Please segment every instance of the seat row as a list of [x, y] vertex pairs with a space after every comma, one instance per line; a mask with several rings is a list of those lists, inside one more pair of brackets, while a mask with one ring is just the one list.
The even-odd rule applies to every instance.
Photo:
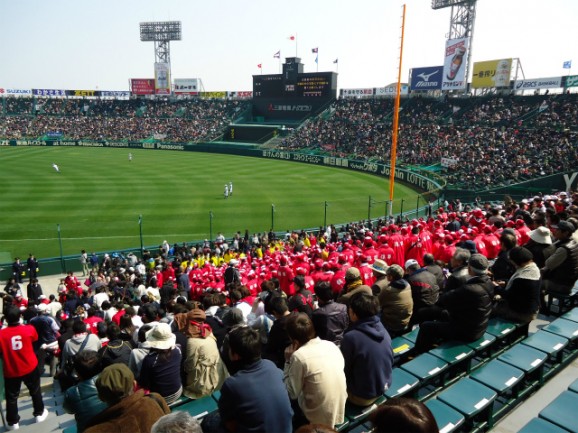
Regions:
[[521, 429], [518, 433], [563, 433], [574, 432], [578, 433], [578, 423], [575, 411], [578, 406], [578, 379], [569, 385], [567, 390], [562, 392], [559, 396], [540, 412], [538, 417], [534, 418]]
[[[578, 356], [578, 308], [575, 308], [528, 337], [528, 326], [498, 318], [491, 319], [485, 334], [478, 340], [467, 344], [452, 341], [444, 343], [426, 353], [410, 358], [419, 330], [419, 328], [392, 340], [395, 359], [392, 386], [372, 406], [363, 408], [348, 403], [345, 410], [346, 420], [335, 428], [340, 432], [356, 432], [368, 429], [365, 424], [370, 414], [381, 404], [394, 397], [411, 397], [423, 401], [433, 413], [441, 433], [483, 431], [491, 428], [495, 422], [544, 384], [550, 378]], [[218, 409], [219, 390], [211, 395], [195, 400], [183, 397], [170, 406], [173, 411], [185, 411], [198, 419]], [[75, 433], [66, 429], [64, 433]]]

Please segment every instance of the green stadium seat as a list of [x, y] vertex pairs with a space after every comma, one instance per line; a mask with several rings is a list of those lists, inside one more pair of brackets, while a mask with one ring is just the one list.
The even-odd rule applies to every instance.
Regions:
[[[554, 291], [547, 291], [547, 303], [546, 307], [549, 314], [552, 315], [559, 316], [571, 310], [578, 305], [578, 288], [575, 284], [570, 293], [562, 293]], [[556, 306], [556, 312], [554, 312], [553, 307]], [[555, 299], [558, 303], [553, 303]]]
[[405, 339], [410, 341], [415, 344], [419, 331], [419, 327], [416, 327], [415, 329], [407, 333], [402, 335], [401, 337], [405, 338]]
[[518, 386], [524, 377], [524, 371], [503, 362], [497, 359], [495, 359], [480, 367], [471, 373], [469, 377], [496, 391], [498, 396], [493, 409], [493, 413], [494, 419], [499, 418], [513, 407], [518, 401]]
[[171, 404], [169, 404], [169, 407], [174, 408], [186, 403], [192, 400], [191, 398], [187, 397], [184, 394]]
[[456, 341], [448, 341], [427, 352], [447, 362], [450, 366], [448, 373], [448, 380], [456, 379], [460, 376], [470, 371], [472, 357], [474, 356], [475, 352], [471, 347], [464, 343]]
[[382, 396], [371, 405], [367, 407], [361, 407], [353, 404], [349, 402], [346, 403], [345, 410], [345, 417], [349, 422], [349, 426], [348, 430], [356, 426], [365, 422], [371, 413], [377, 409], [379, 405], [385, 402], [387, 397]]
[[492, 358], [493, 353], [497, 350], [496, 347], [498, 341], [497, 337], [493, 335], [486, 332], [481, 338], [473, 342], [466, 344], [470, 347], [475, 351], [475, 353], [472, 359], [472, 364], [475, 360], [475, 366], [472, 366], [472, 368], [476, 368], [488, 361]]
[[528, 324], [520, 324], [501, 318], [495, 317], [491, 319], [490, 318], [486, 332], [497, 337], [499, 343], [505, 348], [507, 348], [514, 344], [522, 338], [527, 336], [528, 328]]
[[578, 308], [575, 308], [567, 312], [561, 316], [559, 317], [566, 320], [570, 320], [576, 322], [578, 322]]
[[344, 422], [333, 427], [338, 432], [344, 432], [349, 431], [349, 422], [346, 417], [344, 421]]
[[389, 399], [396, 397], [408, 396], [413, 397], [415, 396], [415, 393], [419, 384], [419, 379], [415, 376], [404, 370], [400, 368], [393, 368], [392, 373], [392, 383], [389, 389], [385, 392], [385, 396]]
[[372, 428], [372, 427], [371, 423], [367, 423], [365, 424], [360, 424], [357, 426], [353, 428], [347, 430], [348, 433], [366, 433], [371, 432]]
[[521, 344], [537, 349], [548, 354], [547, 362], [545, 368], [545, 377], [547, 378], [558, 372], [559, 368], [563, 366], [562, 361], [563, 361], [564, 349], [568, 346], [569, 342], [567, 338], [544, 331], [540, 330], [523, 340]]
[[425, 405], [430, 409], [436, 420], [438, 427], [440, 433], [451, 433], [458, 430], [465, 420], [465, 417], [459, 412], [446, 404], [435, 398], [426, 401]]
[[517, 344], [500, 355], [497, 359], [524, 371], [526, 375], [520, 395], [524, 395], [534, 390], [538, 386], [542, 386], [544, 379], [543, 373], [545, 363], [548, 355], [544, 352], [522, 344]]
[[492, 411], [493, 403], [497, 396], [496, 392], [490, 388], [466, 376], [437, 395], [437, 399], [457, 410], [459, 412], [464, 415], [465, 419], [464, 431], [480, 430], [486, 427], [491, 428], [493, 424]]
[[215, 391], [212, 395], [211, 395], [213, 399], [217, 402], [219, 401], [221, 394], [220, 390]]
[[400, 364], [404, 362], [407, 358], [407, 356], [415, 346], [415, 342], [402, 337], [397, 337], [391, 340], [391, 346], [393, 350], [393, 358], [395, 364]]
[[577, 379], [568, 386], [568, 390], [578, 393], [578, 379]]
[[567, 430], [561, 428], [541, 418], [534, 418], [518, 431], [518, 433], [568, 433]]
[[193, 400], [189, 402], [176, 407], [172, 410], [179, 411], [188, 412], [192, 416], [198, 419], [201, 419], [208, 414], [218, 409], [217, 403], [212, 396], [206, 396], [199, 399]]
[[578, 322], [573, 321], [560, 318], [558, 318], [542, 329], [554, 334], [559, 335], [568, 339], [572, 342], [575, 342], [578, 338]]
[[449, 363], [438, 357], [425, 352], [414, 359], [402, 365], [401, 368], [415, 376], [419, 379], [419, 387], [417, 391], [418, 398], [421, 400], [427, 399], [431, 395], [436, 392], [444, 386], [444, 377], [445, 373], [449, 367]]
[[578, 394], [571, 391], [563, 391], [556, 399], [540, 412], [539, 417], [544, 419], [565, 429], [570, 432], [578, 433], [578, 418], [576, 415], [575, 411], [578, 406]]
[[76, 425], [65, 428], [65, 429], [62, 430], [62, 433], [77, 433], [77, 429]]

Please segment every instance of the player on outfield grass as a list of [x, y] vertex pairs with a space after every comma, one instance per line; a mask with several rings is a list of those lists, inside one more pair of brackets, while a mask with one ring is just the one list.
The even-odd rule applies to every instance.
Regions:
[[58, 174], [60, 171], [59, 166], [55, 163], [53, 163], [52, 166]]

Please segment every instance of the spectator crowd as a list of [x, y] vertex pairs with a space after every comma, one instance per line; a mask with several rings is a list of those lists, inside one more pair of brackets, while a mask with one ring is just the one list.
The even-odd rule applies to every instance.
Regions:
[[6, 105], [0, 117], [0, 133], [2, 137], [36, 139], [50, 133], [60, 133], [64, 138], [72, 140], [144, 140], [152, 137], [169, 142], [195, 142], [212, 140], [221, 136], [225, 127], [247, 107], [247, 102], [235, 100], [210, 100], [200, 99], [176, 101], [128, 100], [104, 100], [6, 98]]
[[[206, 416], [197, 431], [289, 431], [320, 425], [328, 431], [344, 421], [346, 403], [361, 408], [373, 405], [392, 384], [393, 353], [391, 339], [419, 327], [414, 354], [422, 353], [444, 340], [474, 341], [484, 334], [489, 318], [496, 315], [527, 324], [546, 311], [543, 298], [547, 292], [569, 293], [578, 277], [578, 193], [562, 193], [495, 205], [485, 203], [465, 212], [460, 204], [438, 208], [430, 217], [406, 221], [363, 221], [346, 225], [339, 231], [332, 226], [317, 233], [293, 232], [278, 239], [273, 232], [252, 236], [238, 232], [229, 240], [220, 233], [214, 241], [192, 247], [164, 242], [156, 252], [145, 251], [142, 256], [81, 254], [85, 276], [79, 279], [72, 271], [61, 281], [57, 295], [46, 296], [32, 277], [24, 297], [21, 269], [35, 269], [34, 255], [26, 265], [17, 260], [3, 294], [4, 327], [0, 332], [0, 351], [3, 357], [9, 430], [19, 423], [17, 400], [22, 381], [30, 389], [37, 423], [47, 418], [38, 383], [47, 363], [65, 394], [64, 408], [76, 417], [78, 432], [149, 431], [189, 420], [166, 416], [185, 399], [198, 399], [220, 391], [218, 410]], [[399, 408], [418, 404], [413, 420], [426, 425], [431, 415], [416, 402], [395, 400], [381, 406], [373, 417], [375, 425], [388, 425]]]
[[[578, 104], [575, 94], [550, 96], [496, 96], [487, 98], [447, 99], [442, 101], [435, 99], [410, 98], [404, 101], [400, 113], [399, 141], [397, 147], [397, 163], [427, 166], [439, 164], [444, 157], [451, 161], [442, 172], [451, 184], [468, 188], [484, 188], [567, 171], [575, 167], [578, 160], [576, 120], [578, 113]], [[280, 144], [280, 149], [296, 151], [311, 151], [362, 160], [389, 162], [392, 129], [393, 101], [389, 99], [364, 100], [340, 99], [333, 104], [331, 117], [326, 120], [318, 118], [306, 123]]]
[[[397, 149], [398, 162], [407, 165], [429, 166], [439, 164], [444, 157], [447, 161], [442, 171], [451, 186], [480, 189], [567, 171], [575, 167], [578, 161], [576, 120], [578, 113], [576, 94], [530, 96], [496, 95], [485, 97], [439, 99], [416, 97], [404, 99], [400, 113], [399, 139]], [[143, 140], [152, 138], [169, 142], [195, 142], [212, 140], [221, 136], [229, 122], [250, 107], [250, 102], [234, 100], [207, 100], [199, 99], [170, 101], [158, 100], [94, 100], [51, 98], [4, 98], [0, 116], [0, 136], [4, 138], [23, 138], [36, 139], [50, 133], [61, 133], [66, 138], [76, 140]], [[392, 137], [393, 99], [338, 99], [331, 105], [329, 116], [312, 117], [286, 138], [276, 143], [280, 150], [312, 152], [361, 160], [389, 162]]]

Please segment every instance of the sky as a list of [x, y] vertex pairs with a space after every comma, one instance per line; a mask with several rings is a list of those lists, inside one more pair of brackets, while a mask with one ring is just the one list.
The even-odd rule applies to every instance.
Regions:
[[[430, 0], [290, 0], [113, 0], [0, 0], [0, 88], [42, 89], [129, 90], [129, 78], [154, 78], [154, 43], [140, 41], [139, 23], [149, 21], [182, 21], [182, 40], [170, 44], [172, 78], [201, 78], [205, 91], [237, 91], [252, 90], [252, 75], [279, 73], [279, 61], [272, 56], [281, 50], [281, 58], [301, 56], [305, 72], [315, 72], [317, 67], [312, 48], [318, 48], [318, 71], [338, 71], [338, 88], [360, 88], [384, 86], [397, 81], [402, 20], [402, 5], [406, 4], [405, 27], [401, 79], [406, 83], [410, 68], [442, 65], [452, 9], [432, 10]], [[478, 0], [472, 50], [472, 62], [509, 58], [519, 58], [525, 78], [545, 78], [578, 73], [578, 0]], [[568, 59], [574, 62], [571, 70], [561, 68]], [[296, 36], [296, 42], [290, 40], [289, 36]]]

